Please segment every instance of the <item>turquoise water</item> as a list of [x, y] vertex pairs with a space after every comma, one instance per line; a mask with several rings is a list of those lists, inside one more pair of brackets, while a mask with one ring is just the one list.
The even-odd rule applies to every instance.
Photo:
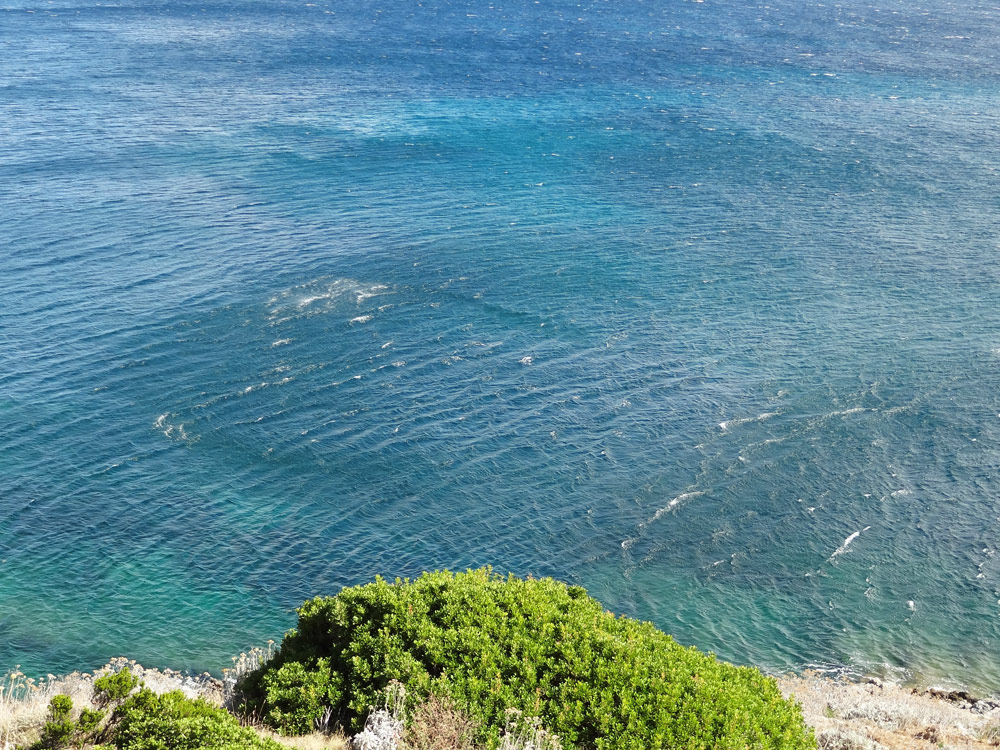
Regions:
[[0, 664], [40, 672], [92, 667], [121, 652], [150, 665], [219, 670], [236, 651], [281, 635], [300, 600], [373, 578], [480, 565], [579, 582], [615, 611], [652, 620], [678, 638], [731, 660], [778, 669], [811, 665], [996, 691], [1000, 681], [1000, 508], [1000, 182], [1000, 11], [984, 3], [561, 2], [117, 2], [4, 2], [0, 11]]

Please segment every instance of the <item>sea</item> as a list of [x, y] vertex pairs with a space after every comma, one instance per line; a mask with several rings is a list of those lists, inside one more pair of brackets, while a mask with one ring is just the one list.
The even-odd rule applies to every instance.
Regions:
[[652, 621], [684, 644], [773, 671], [813, 669], [998, 693], [1000, 674], [1000, 7], [974, 0], [0, 0], [0, 668], [41, 674], [93, 668], [122, 653], [147, 665], [219, 672], [237, 652], [283, 637], [302, 600], [373, 580], [477, 567], [579, 583], [613, 612]]

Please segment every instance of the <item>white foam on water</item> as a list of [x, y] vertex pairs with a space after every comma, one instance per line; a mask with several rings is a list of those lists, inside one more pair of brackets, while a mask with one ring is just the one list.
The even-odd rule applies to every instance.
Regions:
[[282, 338], [284, 339], [279, 339], [271, 343], [271, 348], [273, 348], [285, 345], [291, 342], [293, 340], [290, 338]]
[[522, 357], [519, 361], [519, 363], [526, 366], [531, 365], [533, 361], [533, 357], [529, 355], [529, 356]]
[[153, 428], [162, 431], [165, 437], [176, 440], [185, 441], [189, 441], [190, 437], [186, 431], [183, 423], [174, 424], [168, 421], [169, 413], [164, 413], [157, 418], [153, 424]]
[[765, 421], [780, 414], [780, 412], [766, 412], [753, 417], [739, 418], [718, 423], [719, 428], [724, 431], [748, 423]]
[[661, 518], [665, 514], [674, 510], [685, 501], [704, 495], [705, 491], [688, 491], [678, 495], [673, 498], [664, 506], [658, 509], [644, 522], [640, 524], [638, 528], [641, 529]]
[[705, 494], [705, 491], [689, 491], [680, 494], [671, 499], [666, 505], [658, 509], [645, 521], [639, 524], [636, 529], [639, 534], [627, 538], [620, 543], [622, 550], [627, 550], [632, 547], [639, 538], [643, 529], [649, 525], [656, 521], [664, 515], [674, 510], [685, 501]]
[[383, 284], [365, 284], [351, 278], [337, 278], [321, 277], [311, 281], [283, 290], [271, 296], [267, 302], [269, 318], [272, 325], [278, 325], [303, 316], [310, 316], [324, 313], [346, 305], [358, 305], [370, 297], [385, 293], [389, 288]]
[[349, 322], [352, 324], [356, 323], [361, 324], [368, 322], [372, 319], [373, 315], [363, 315], [352, 318]]
[[837, 549], [830, 556], [827, 561], [831, 561], [835, 558], [844, 553], [853, 542], [865, 531], [869, 530], [872, 526], [866, 526], [864, 528], [849, 535]]
[[380, 284], [376, 284], [365, 290], [358, 290], [356, 293], [356, 302], [359, 304], [366, 299], [375, 296], [388, 288], [387, 286]]

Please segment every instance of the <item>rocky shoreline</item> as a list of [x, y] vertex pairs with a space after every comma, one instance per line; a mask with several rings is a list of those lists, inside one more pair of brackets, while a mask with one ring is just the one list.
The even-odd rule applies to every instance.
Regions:
[[979, 698], [961, 690], [953, 691], [937, 689], [918, 690], [872, 678], [856, 681], [807, 672], [800, 675], [785, 675], [776, 677], [783, 693], [801, 703], [806, 722], [815, 729], [820, 750], [914, 750], [950, 748], [956, 750], [985, 750], [1000, 746], [1000, 701]]

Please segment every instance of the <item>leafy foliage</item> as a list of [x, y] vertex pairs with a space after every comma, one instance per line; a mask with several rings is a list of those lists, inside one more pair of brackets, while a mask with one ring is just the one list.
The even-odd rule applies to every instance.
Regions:
[[73, 737], [77, 727], [71, 716], [73, 706], [71, 696], [59, 694], [52, 697], [49, 703], [49, 719], [44, 725], [40, 741], [34, 746], [39, 750], [52, 750], [65, 747]]
[[72, 743], [81, 748], [95, 733], [104, 716], [104, 711], [83, 708], [77, 721], [72, 720], [73, 703], [70, 695], [60, 694], [52, 697], [49, 703], [49, 720], [44, 724], [39, 740], [32, 745], [32, 750], [59, 750], [67, 747]]
[[104, 711], [97, 709], [83, 708], [77, 720], [77, 730], [84, 735], [88, 735], [96, 732], [105, 715]]
[[94, 697], [99, 706], [105, 706], [119, 703], [125, 700], [128, 696], [139, 684], [139, 678], [132, 674], [131, 670], [127, 667], [117, 672], [111, 672], [94, 680]]
[[240, 686], [251, 710], [285, 733], [306, 732], [328, 707], [353, 731], [357, 731], [391, 679], [402, 682], [413, 705], [433, 694], [449, 697], [478, 726], [477, 741], [497, 748], [510, 708], [540, 719], [543, 725], [560, 736], [564, 745], [600, 750], [715, 749], [799, 750], [816, 746], [797, 706], [783, 699], [775, 682], [754, 669], [725, 664], [693, 648], [685, 648], [650, 624], [613, 616], [581, 588], [546, 579], [537, 580], [495, 576], [489, 568], [457, 574], [446, 572], [426, 573], [415, 581], [376, 582], [305, 602], [298, 611], [298, 629], [288, 632], [276, 658], [245, 678]]
[[251, 729], [241, 726], [236, 718], [223, 709], [212, 706], [201, 699], [188, 699], [179, 691], [158, 695], [146, 687], [123, 702], [116, 710], [112, 719], [114, 726], [112, 741], [116, 750], [243, 750], [285, 750], [274, 741], [262, 738]]

